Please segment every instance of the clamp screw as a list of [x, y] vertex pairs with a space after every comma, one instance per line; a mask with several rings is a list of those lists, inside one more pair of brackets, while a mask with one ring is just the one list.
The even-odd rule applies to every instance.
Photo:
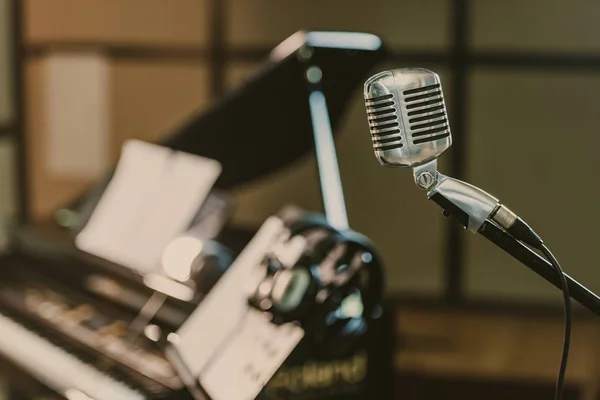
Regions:
[[435, 178], [434, 177], [431, 173], [426, 171], [420, 174], [417, 179], [417, 185], [423, 189], [427, 189], [432, 186], [435, 182]]

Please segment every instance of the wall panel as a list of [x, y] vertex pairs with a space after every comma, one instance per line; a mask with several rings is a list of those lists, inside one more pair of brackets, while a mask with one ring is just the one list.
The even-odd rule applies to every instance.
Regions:
[[360, 0], [315, 0], [293, 1], [269, 0], [230, 0], [228, 6], [227, 25], [229, 42], [235, 46], [274, 46], [297, 30], [335, 30], [369, 32], [380, 35], [389, 46], [399, 46], [418, 49], [442, 49], [448, 46], [448, 17], [450, 2], [446, 0], [373, 0], [368, 2]]
[[207, 0], [84, 0], [24, 0], [25, 38], [29, 44], [40, 44], [57, 42], [86, 43], [84, 42], [152, 46], [202, 46], [207, 44], [209, 8]]
[[[600, 137], [596, 132], [600, 122], [598, 107], [600, 100], [600, 74], [592, 74], [477, 70], [471, 80], [470, 129], [468, 140], [468, 181], [489, 191], [528, 221], [543, 238], [558, 258], [565, 271], [597, 292], [600, 292], [600, 269], [596, 268], [595, 253], [600, 214], [597, 204], [600, 200], [597, 173], [600, 167], [597, 150], [600, 146]], [[511, 300], [562, 301], [559, 292], [483, 238], [467, 233], [467, 288], [469, 296]]]
[[526, 1], [518, 0], [492, 1], [471, 0], [469, 3], [472, 9], [472, 43], [476, 50], [536, 51], [577, 53], [584, 52], [596, 52], [600, 50], [598, 15], [600, 14], [600, 2], [593, 0], [530, 0]]

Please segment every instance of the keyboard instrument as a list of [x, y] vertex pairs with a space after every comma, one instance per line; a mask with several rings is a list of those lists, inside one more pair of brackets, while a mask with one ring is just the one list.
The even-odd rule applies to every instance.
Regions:
[[53, 392], [67, 399], [165, 399], [184, 388], [170, 363], [166, 360], [159, 346], [168, 333], [168, 327], [151, 323], [134, 336], [129, 328], [136, 314], [63, 284], [50, 277], [28, 268], [25, 263], [18, 268], [16, 262], [13, 268], [3, 268], [0, 283], [0, 356]]
[[90, 365], [75, 355], [56, 345], [51, 341], [0, 313], [0, 335], [3, 339], [0, 343], [0, 352], [19, 367], [34, 376], [51, 389], [69, 399], [126, 400], [141, 400], [147, 398], [145, 394]]

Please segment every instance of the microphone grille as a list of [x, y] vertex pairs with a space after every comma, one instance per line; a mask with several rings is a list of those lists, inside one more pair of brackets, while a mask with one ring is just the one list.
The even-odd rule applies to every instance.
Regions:
[[402, 137], [396, 103], [393, 94], [387, 94], [365, 99], [368, 117], [368, 121], [373, 143], [374, 150], [379, 151], [385, 151], [398, 149], [403, 147]]
[[413, 167], [424, 164], [436, 158], [451, 146], [451, 134], [439, 76], [433, 72], [422, 68], [408, 68], [404, 69], [388, 70], [374, 75], [364, 83], [364, 96], [374, 153], [382, 165], [397, 167]]
[[412, 143], [416, 145], [429, 142], [433, 142], [450, 136], [450, 131], [443, 96], [441, 89], [441, 85], [438, 83], [413, 89], [409, 89], [402, 92], [404, 99], [406, 114], [408, 117], [408, 123], [412, 139]]

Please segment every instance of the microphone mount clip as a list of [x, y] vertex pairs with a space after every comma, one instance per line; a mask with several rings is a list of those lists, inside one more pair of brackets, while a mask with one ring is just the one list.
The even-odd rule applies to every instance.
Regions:
[[[437, 158], [422, 165], [413, 168], [413, 174], [415, 182], [418, 187], [427, 191], [427, 197], [438, 204], [450, 215], [454, 216], [465, 228], [477, 233], [487, 219], [492, 218], [496, 215], [505, 216], [512, 212], [500, 204], [499, 200], [482, 190], [465, 182], [443, 175], [437, 171]], [[511, 222], [509, 218], [505, 217], [497, 221], [504, 229], [509, 229], [511, 225], [503, 225]]]

